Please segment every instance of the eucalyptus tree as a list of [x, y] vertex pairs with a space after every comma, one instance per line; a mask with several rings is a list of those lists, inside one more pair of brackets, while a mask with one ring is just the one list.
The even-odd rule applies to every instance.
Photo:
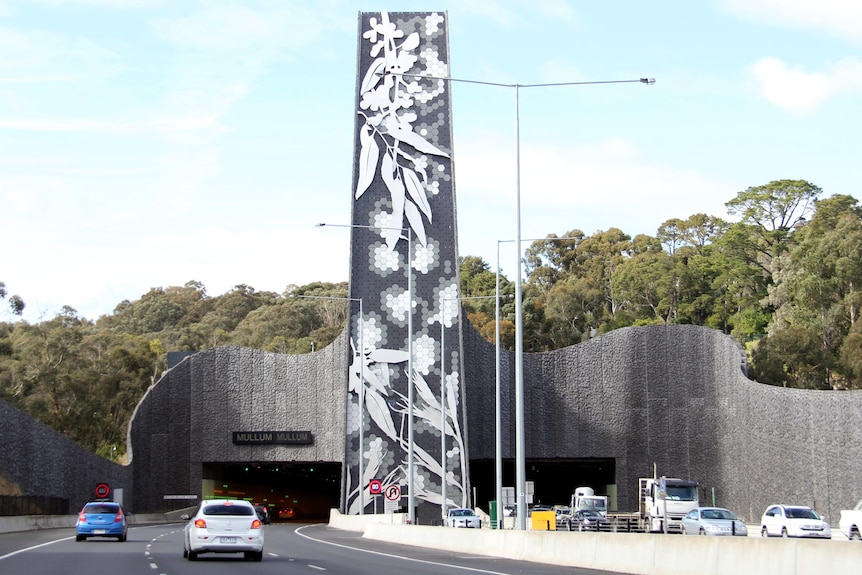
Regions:
[[[761, 371], [765, 356], [771, 361], [796, 366], [794, 385], [819, 388], [854, 387], [857, 375], [853, 353], [858, 350], [855, 337], [847, 339], [859, 322], [859, 310], [862, 305], [862, 214], [850, 196], [838, 196], [817, 202], [817, 210], [810, 223], [798, 231], [795, 245], [787, 256], [781, 256], [788, 261], [781, 265], [777, 283], [769, 288], [769, 303], [775, 308], [768, 334], [754, 358]], [[781, 356], [784, 349], [790, 349], [794, 355]], [[793, 337], [800, 341], [791, 347], [788, 342]]]
[[18, 316], [22, 315], [25, 305], [24, 300], [18, 295], [9, 295], [5, 283], [0, 280], [0, 300], [7, 300], [9, 312]]

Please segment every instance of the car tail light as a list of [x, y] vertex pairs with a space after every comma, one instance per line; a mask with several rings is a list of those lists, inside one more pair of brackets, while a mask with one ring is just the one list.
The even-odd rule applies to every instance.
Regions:
[[194, 523], [194, 526], [198, 528], [205, 528], [207, 527], [206, 522], [204, 519], [196, 519]]
[[258, 519], [256, 519], [252, 521], [251, 525], [251, 529], [259, 529], [261, 526], [261, 521]]
[[115, 523], [119, 523], [123, 521], [123, 514], [122, 509], [118, 509], [117, 513], [114, 520]]
[[78, 520], [78, 521], [82, 523], [86, 523], [87, 522], [86, 517], [86, 515], [83, 509], [82, 510], [79, 515]]

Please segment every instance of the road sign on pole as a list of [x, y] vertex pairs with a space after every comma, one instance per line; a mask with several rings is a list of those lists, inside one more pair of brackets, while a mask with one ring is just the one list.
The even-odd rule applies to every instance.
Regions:
[[401, 498], [401, 490], [399, 485], [394, 484], [386, 487], [385, 491], [385, 495], [388, 500], [392, 501], [396, 501]]
[[108, 497], [110, 493], [110, 486], [106, 483], [98, 483], [94, 490], [95, 496], [100, 499]]
[[378, 479], [373, 479], [369, 481], [369, 490], [370, 494], [374, 495], [381, 494], [383, 490], [382, 486], [382, 482]]

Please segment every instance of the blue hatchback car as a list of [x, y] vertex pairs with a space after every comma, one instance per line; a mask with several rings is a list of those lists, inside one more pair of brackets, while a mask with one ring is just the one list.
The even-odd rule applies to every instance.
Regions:
[[83, 541], [90, 537], [115, 537], [120, 542], [126, 541], [128, 528], [127, 515], [119, 503], [105, 501], [87, 502], [79, 514], [76, 524], [76, 541]]

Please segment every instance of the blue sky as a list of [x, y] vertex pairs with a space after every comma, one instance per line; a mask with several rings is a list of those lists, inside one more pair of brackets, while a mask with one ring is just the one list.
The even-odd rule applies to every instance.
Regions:
[[[372, 4], [341, 0], [290, 1], [146, 0], [0, 0], [0, 280], [27, 301], [26, 321], [49, 319], [67, 304], [89, 319], [110, 313], [120, 301], [137, 299], [151, 288], [201, 281], [214, 296], [240, 284], [282, 293], [289, 284], [348, 280], [348, 229], [316, 229], [316, 222], [348, 223], [350, 216], [358, 12], [363, 11], [447, 11], [452, 77], [502, 83], [586, 82], [654, 77], [657, 83], [520, 89], [521, 215], [523, 238], [618, 227], [630, 235], [653, 234], [663, 221], [702, 212], [727, 218], [724, 203], [744, 189], [779, 179], [805, 179], [823, 188], [825, 196], [848, 193], [861, 200], [859, 160], [862, 123], [862, 4], [856, 0], [672, 0], [602, 2], [554, 0], [383, 1]], [[515, 207], [515, 110], [513, 89], [453, 83], [454, 156], [460, 254], [480, 256], [496, 267], [497, 240], [513, 240]], [[517, 257], [511, 244], [502, 244], [502, 268], [510, 277]]]

